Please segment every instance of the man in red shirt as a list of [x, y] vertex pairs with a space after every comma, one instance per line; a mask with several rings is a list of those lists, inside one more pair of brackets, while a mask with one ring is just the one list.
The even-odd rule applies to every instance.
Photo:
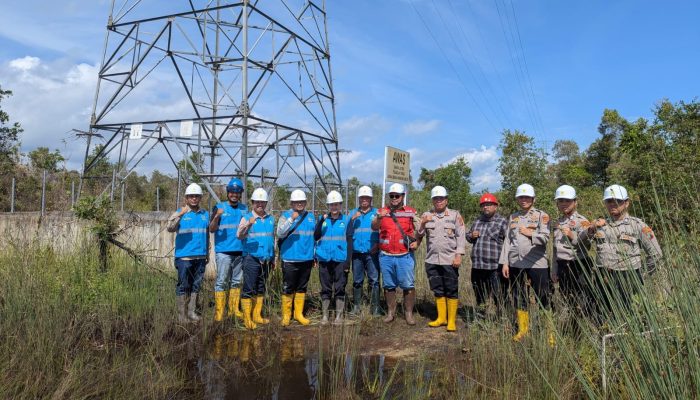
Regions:
[[416, 210], [411, 207], [403, 205], [405, 193], [404, 185], [394, 184], [389, 187], [389, 203], [378, 211], [372, 223], [372, 230], [379, 230], [379, 245], [380, 251], [379, 260], [388, 311], [384, 322], [388, 323], [394, 321], [396, 309], [396, 288], [400, 287], [403, 291], [404, 297], [404, 311], [407, 324], [415, 326], [415, 320], [413, 316], [413, 308], [415, 304], [415, 289], [414, 285], [415, 275], [415, 261], [413, 250], [417, 247], [414, 230], [416, 214]]

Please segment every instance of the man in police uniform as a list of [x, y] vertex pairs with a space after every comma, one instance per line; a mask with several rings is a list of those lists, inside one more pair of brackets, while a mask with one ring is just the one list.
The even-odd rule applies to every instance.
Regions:
[[[547, 308], [550, 288], [549, 263], [546, 252], [550, 234], [549, 227], [550, 218], [545, 212], [534, 208], [535, 194], [534, 188], [528, 184], [521, 184], [516, 191], [516, 200], [521, 209], [510, 216], [508, 233], [501, 254], [499, 262], [504, 265], [502, 271], [504, 277], [509, 279], [516, 307], [516, 312], [518, 331], [512, 340], [519, 341], [527, 335], [529, 328], [529, 299], [526, 282], [529, 279], [536, 296], [543, 308]], [[549, 344], [553, 345], [554, 339], [550, 332]]]
[[196, 313], [197, 300], [208, 259], [209, 241], [208, 225], [209, 221], [209, 213], [200, 207], [200, 203], [203, 193], [201, 187], [194, 182], [185, 189], [185, 205], [172, 214], [167, 221], [167, 231], [177, 233], [175, 241], [174, 261], [178, 274], [178, 280], [176, 288], [176, 294], [178, 313], [178, 321], [182, 323], [190, 321], [197, 322], [202, 318]]
[[240, 286], [242, 275], [242, 243], [237, 237], [237, 229], [242, 216], [248, 210], [245, 204], [240, 203], [241, 195], [244, 189], [242, 181], [237, 178], [232, 178], [227, 185], [227, 201], [218, 203], [212, 210], [213, 217], [209, 225], [209, 231], [215, 234], [215, 245], [217, 274], [214, 291], [215, 309], [214, 320], [217, 322], [222, 321], [226, 305], [226, 296], [228, 290], [228, 317], [235, 316], [241, 319], [243, 315], [239, 309], [240, 295]]
[[566, 301], [571, 305], [582, 304], [586, 299], [581, 285], [585, 283], [584, 271], [588, 270], [586, 261], [588, 258], [587, 247], [583, 246], [579, 238], [580, 232], [590, 226], [590, 221], [577, 212], [577, 196], [576, 191], [572, 186], [563, 185], [555, 190], [556, 205], [560, 212], [560, 216], [553, 225], [554, 233], [554, 240], [555, 270], [553, 274], [554, 282], [558, 281], [561, 292]]
[[458, 296], [458, 286], [459, 270], [465, 250], [465, 227], [463, 219], [458, 211], [447, 208], [448, 203], [447, 192], [443, 186], [436, 186], [431, 191], [433, 210], [422, 214], [419, 228], [416, 235], [419, 245], [423, 237], [427, 237], [425, 267], [431, 289], [434, 293], [437, 311], [437, 319], [427, 324], [431, 327], [439, 327], [447, 324], [446, 330], [450, 332], [456, 331], [456, 318], [459, 301]]
[[[628, 215], [629, 199], [627, 189], [619, 185], [611, 185], [604, 190], [603, 199], [609, 216], [605, 219], [599, 218], [585, 230], [581, 232], [579, 238], [585, 242], [593, 241], [596, 251], [596, 262], [599, 288], [598, 299], [600, 309], [609, 313], [628, 311], [632, 296], [640, 290], [643, 284], [643, 270], [651, 275], [662, 257], [662, 251], [652, 230], [643, 220]], [[646, 255], [646, 259], [642, 260], [642, 249]]]

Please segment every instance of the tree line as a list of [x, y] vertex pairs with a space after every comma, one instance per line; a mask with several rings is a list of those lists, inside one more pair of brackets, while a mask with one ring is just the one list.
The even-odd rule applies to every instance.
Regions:
[[[612, 109], [604, 109], [598, 128], [598, 137], [584, 150], [573, 139], [557, 140], [550, 149], [537, 145], [535, 138], [520, 130], [503, 130], [499, 144], [500, 156], [497, 169], [501, 176], [501, 188], [495, 192], [501, 203], [502, 215], [517, 209], [514, 197], [515, 188], [522, 183], [529, 183], [535, 187], [537, 195], [536, 206], [556, 216], [553, 198], [554, 191], [559, 185], [569, 184], [577, 189], [581, 211], [593, 218], [604, 214], [600, 195], [605, 186], [616, 183], [626, 186], [632, 195], [634, 212], [653, 224], [663, 218], [694, 231], [692, 207], [687, 204], [698, 204], [700, 172], [700, 102], [695, 98], [690, 102], [662, 100], [653, 107], [653, 117], [628, 120]], [[16, 211], [37, 211], [43, 171], [48, 171], [47, 192], [47, 209], [68, 210], [72, 202], [72, 188], [80, 181], [79, 171], [66, 169], [65, 160], [60, 151], [41, 146], [25, 154], [20, 152], [21, 124], [11, 120], [7, 112], [2, 110], [2, 101], [13, 93], [0, 88], [0, 210], [9, 211], [11, 180], [15, 178]], [[472, 218], [479, 214], [478, 197], [482, 194], [472, 191], [471, 167], [465, 158], [459, 159], [434, 169], [421, 168], [418, 178], [419, 188], [411, 187], [410, 203], [421, 211], [431, 207], [429, 191], [435, 185], [445, 186], [449, 192], [450, 207], [460, 210], [465, 217]], [[149, 176], [132, 173], [125, 178], [124, 209], [131, 211], [153, 211], [158, 208], [156, 191], [160, 198], [160, 208], [167, 211], [174, 206], [177, 195], [177, 177], [154, 169]], [[120, 166], [101, 158], [94, 166], [92, 175], [100, 177], [84, 181], [82, 195], [98, 195], [111, 183], [113, 170]], [[183, 160], [178, 165], [183, 183], [196, 182], [200, 179], [190, 164]], [[290, 189], [284, 186], [276, 188], [274, 209], [286, 209]], [[350, 207], [355, 205], [354, 192], [361, 182], [354, 177], [348, 180]], [[189, 155], [193, 165], [202, 165], [203, 159], [197, 152]], [[372, 182], [376, 200], [381, 195], [381, 185]], [[113, 194], [116, 204], [121, 203], [121, 189]], [[100, 150], [98, 146], [89, 157], [95, 157]], [[254, 184], [248, 181], [247, 190], [252, 191]], [[319, 187], [318, 197], [324, 199]]]

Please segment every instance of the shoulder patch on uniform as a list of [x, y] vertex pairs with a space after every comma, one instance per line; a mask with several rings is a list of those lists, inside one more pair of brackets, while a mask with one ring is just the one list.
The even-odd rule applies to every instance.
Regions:
[[545, 213], [542, 213], [542, 222], [546, 224], [549, 223], [550, 219], [549, 215]]
[[587, 228], [591, 226], [591, 222], [589, 221], [585, 220], [581, 222], [581, 226], [584, 228]]
[[642, 229], [642, 232], [646, 234], [653, 233], [653, 232], [652, 228], [648, 226], [644, 226]]
[[464, 221], [461, 215], [458, 212], [456, 219], [459, 225], [464, 225]]

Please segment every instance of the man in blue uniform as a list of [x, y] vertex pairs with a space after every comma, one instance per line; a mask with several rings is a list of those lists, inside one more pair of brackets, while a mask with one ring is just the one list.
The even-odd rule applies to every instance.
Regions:
[[283, 262], [282, 325], [287, 327], [290, 323], [292, 314], [292, 302], [294, 306], [294, 318], [302, 325], [307, 325], [311, 322], [303, 316], [303, 312], [307, 287], [313, 265], [314, 253], [314, 238], [315, 216], [304, 209], [307, 204], [306, 194], [301, 190], [294, 190], [290, 195], [291, 209], [284, 211], [281, 215], [277, 229], [278, 243], [280, 256]]
[[322, 310], [323, 314], [321, 324], [324, 325], [328, 324], [329, 310], [331, 300], [335, 299], [336, 315], [333, 325], [343, 325], [343, 313], [345, 306], [345, 287], [347, 283], [347, 277], [349, 270], [349, 263], [352, 258], [353, 228], [349, 217], [341, 213], [342, 197], [339, 192], [333, 190], [327, 194], [327, 204], [329, 208], [329, 213], [322, 216], [315, 227], [314, 238], [316, 242], [316, 258], [319, 263], [319, 275], [321, 284]]
[[358, 191], [358, 198], [359, 206], [349, 212], [354, 231], [353, 236], [353, 249], [352, 260], [354, 313], [359, 313], [362, 301], [364, 280], [366, 274], [370, 295], [370, 307], [373, 315], [380, 315], [379, 300], [379, 287], [378, 232], [371, 229], [371, 223], [377, 212], [376, 208], [372, 206], [373, 193], [369, 186], [361, 186]]
[[237, 231], [242, 215], [248, 212], [246, 205], [240, 203], [241, 195], [244, 189], [242, 181], [237, 178], [232, 178], [226, 187], [228, 200], [216, 204], [212, 211], [213, 216], [209, 226], [209, 232], [214, 233], [215, 245], [217, 274], [214, 291], [215, 307], [214, 320], [218, 322], [222, 321], [226, 307], [226, 297], [228, 291], [228, 317], [235, 316], [241, 319], [243, 315], [239, 309], [240, 293], [240, 286], [242, 275], [242, 242], [237, 237]]
[[182, 323], [190, 321], [196, 322], [201, 319], [196, 312], [197, 299], [208, 259], [208, 249], [209, 235], [208, 231], [209, 213], [200, 207], [200, 202], [203, 194], [200, 186], [193, 182], [185, 190], [185, 205], [172, 214], [167, 221], [167, 231], [176, 232], [174, 261], [178, 274], [178, 280], [176, 288], [176, 294], [178, 313], [178, 321]]
[[238, 226], [237, 237], [243, 241], [243, 286], [241, 304], [245, 327], [251, 330], [256, 329], [259, 324], [266, 324], [270, 321], [262, 317], [262, 309], [266, 287], [266, 281], [274, 262], [274, 217], [266, 212], [268, 197], [267, 193], [263, 188], [258, 188], [253, 192], [251, 199], [254, 210], [243, 215]]

